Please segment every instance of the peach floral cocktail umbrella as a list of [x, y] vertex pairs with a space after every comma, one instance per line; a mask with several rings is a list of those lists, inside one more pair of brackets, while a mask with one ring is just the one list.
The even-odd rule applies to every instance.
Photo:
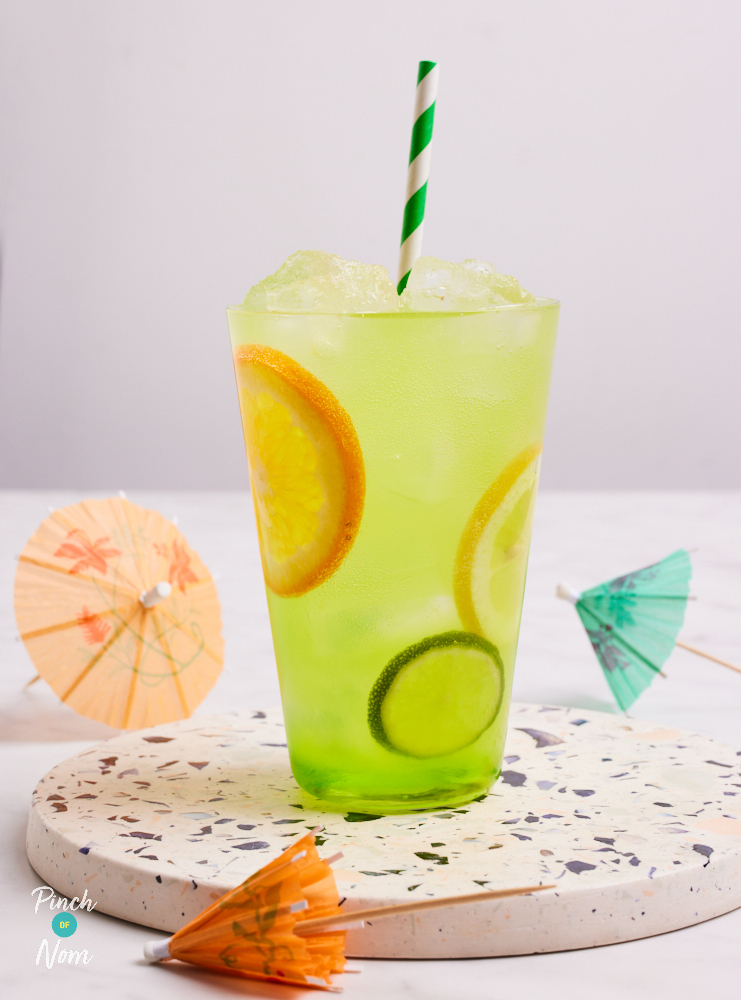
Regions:
[[41, 524], [21, 553], [15, 583], [15, 612], [20, 634], [39, 674], [63, 701], [81, 714], [120, 729], [141, 728], [189, 717], [214, 684], [223, 665], [220, 607], [215, 585], [204, 564], [172, 522], [123, 498], [89, 501], [57, 510]]

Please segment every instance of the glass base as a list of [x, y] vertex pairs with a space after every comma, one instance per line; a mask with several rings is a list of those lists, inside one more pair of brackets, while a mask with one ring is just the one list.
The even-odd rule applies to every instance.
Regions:
[[304, 790], [316, 798], [329, 809], [357, 815], [360, 822], [362, 816], [375, 816], [425, 812], [462, 806], [486, 795], [498, 776], [494, 775], [485, 782], [447, 788], [434, 789], [422, 794], [410, 795], [396, 795], [377, 797], [358, 797], [332, 793], [329, 789], [314, 789], [303, 784]]

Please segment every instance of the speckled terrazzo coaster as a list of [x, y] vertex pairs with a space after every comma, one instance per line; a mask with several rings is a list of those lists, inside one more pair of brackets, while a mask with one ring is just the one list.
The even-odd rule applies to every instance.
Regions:
[[741, 905], [741, 755], [709, 738], [602, 713], [516, 704], [512, 707], [503, 775], [487, 796], [462, 808], [390, 817], [330, 813], [299, 789], [291, 776], [280, 711], [250, 711], [190, 720], [116, 737], [62, 763], [43, 778], [34, 793], [26, 845], [32, 866], [55, 889], [70, 897], [88, 895], [101, 911], [171, 933], [278, 853], [289, 839], [321, 824], [320, 851], [345, 853], [334, 872], [347, 909], [526, 884], [555, 882], [556, 890], [499, 902], [444, 909], [380, 921], [348, 934], [347, 954], [360, 957], [434, 958], [508, 955], [588, 947], [653, 935], [709, 919]]

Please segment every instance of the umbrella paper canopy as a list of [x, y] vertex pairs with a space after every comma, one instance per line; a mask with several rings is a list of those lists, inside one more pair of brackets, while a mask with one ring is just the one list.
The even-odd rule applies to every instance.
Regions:
[[572, 600], [585, 628], [612, 691], [621, 709], [625, 711], [650, 684], [672, 651], [683, 623], [692, 570], [689, 554], [684, 550], [679, 550], [662, 561], [599, 585], [578, 595], [559, 589], [559, 595]]
[[336, 916], [343, 917], [336, 885], [329, 861], [320, 859], [313, 834], [309, 833], [293, 842], [280, 856], [216, 901], [171, 938], [148, 946], [144, 955], [151, 961], [172, 958], [240, 976], [329, 989], [331, 975], [344, 971], [345, 931], [327, 931], [298, 936], [296, 925], [307, 919]]
[[207, 569], [174, 525], [155, 511], [143, 509], [122, 498], [88, 501], [56, 511], [41, 524], [21, 554], [15, 581], [15, 610], [19, 631], [40, 676], [46, 680], [59, 697], [79, 713], [120, 729], [141, 728], [188, 717], [214, 684], [223, 665], [220, 609], [216, 588]]

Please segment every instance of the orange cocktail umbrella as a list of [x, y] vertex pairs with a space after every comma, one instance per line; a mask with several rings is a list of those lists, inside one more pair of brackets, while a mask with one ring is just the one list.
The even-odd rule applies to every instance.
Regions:
[[346, 928], [364, 926], [365, 921], [457, 905], [486, 902], [553, 889], [555, 885], [538, 885], [503, 889], [360, 910], [343, 911], [331, 867], [332, 863], [342, 857], [341, 852], [325, 860], [320, 859], [314, 843], [317, 828], [292, 844], [278, 857], [218, 900], [169, 938], [148, 942], [144, 947], [144, 958], [151, 963], [175, 959], [237, 976], [338, 991], [331, 983], [330, 975], [352, 970], [346, 969], [344, 953]]
[[322, 861], [317, 852], [313, 833], [309, 833], [293, 843], [278, 857], [214, 903], [172, 937], [145, 945], [145, 958], [151, 962], [175, 959], [243, 977], [331, 989], [331, 974], [344, 972], [345, 931], [341, 930], [302, 935], [297, 931], [304, 920], [326, 917], [345, 917], [339, 907], [340, 900], [330, 865], [337, 857]]
[[88, 501], [56, 511], [42, 523], [21, 553], [15, 583], [15, 613], [20, 634], [39, 674], [63, 701], [81, 714], [120, 729], [141, 728], [188, 717], [214, 684], [223, 666], [220, 607], [215, 585], [204, 564], [172, 522], [123, 498]]

